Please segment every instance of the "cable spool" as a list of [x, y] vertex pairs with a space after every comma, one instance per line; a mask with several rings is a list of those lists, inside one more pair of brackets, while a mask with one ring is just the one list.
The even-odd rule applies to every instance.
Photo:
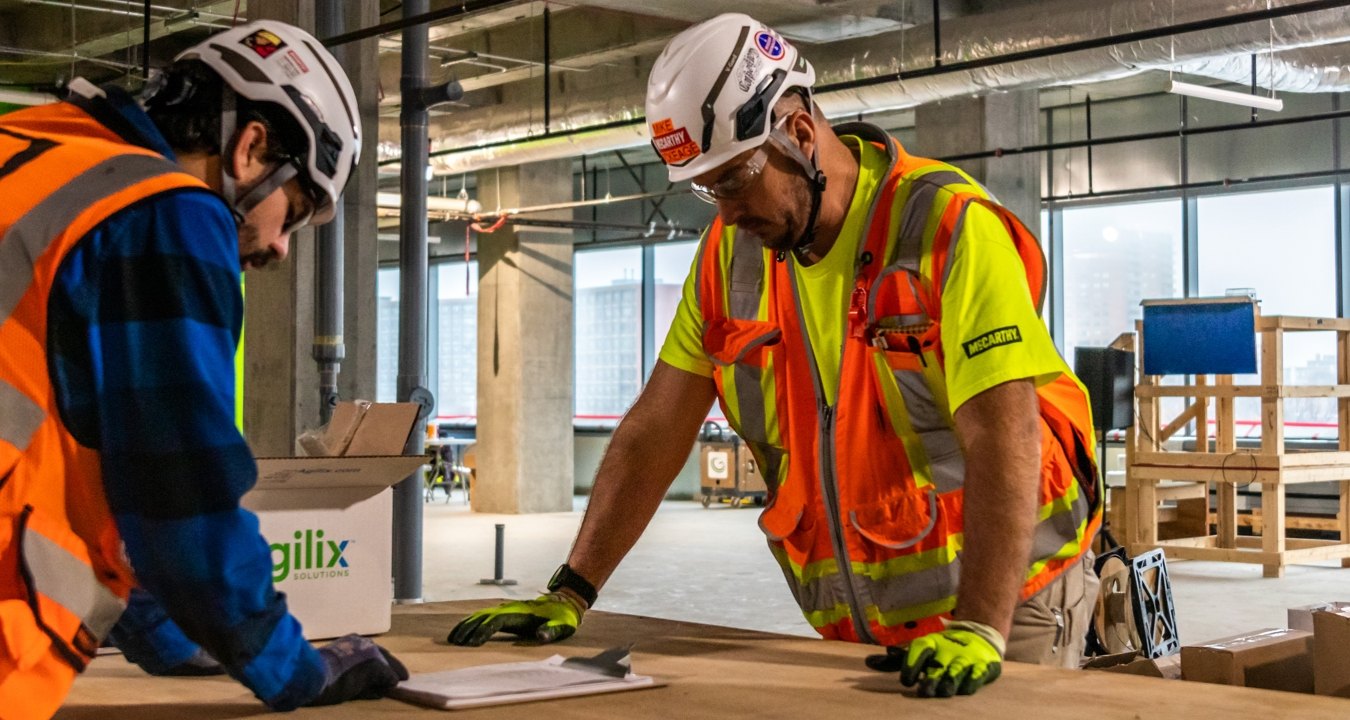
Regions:
[[1093, 630], [1098, 647], [1094, 649], [1101, 654], [1113, 654], [1138, 651], [1140, 645], [1131, 598], [1130, 565], [1117, 555], [1106, 555], [1099, 566], [1100, 590], [1093, 616]]

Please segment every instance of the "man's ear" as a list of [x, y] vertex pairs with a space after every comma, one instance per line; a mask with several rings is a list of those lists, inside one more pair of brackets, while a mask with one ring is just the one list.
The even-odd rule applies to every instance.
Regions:
[[237, 140], [234, 145], [226, 168], [240, 185], [245, 185], [251, 183], [266, 172], [267, 165], [264, 160], [268, 144], [267, 126], [255, 120], [243, 125], [236, 134]]
[[810, 112], [794, 112], [792, 117], [787, 122], [786, 132], [794, 139], [807, 158], [811, 157], [816, 141], [816, 130], [815, 121]]

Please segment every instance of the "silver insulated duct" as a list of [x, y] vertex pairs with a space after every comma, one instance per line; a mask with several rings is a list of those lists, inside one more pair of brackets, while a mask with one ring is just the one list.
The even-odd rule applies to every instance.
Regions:
[[[829, 117], [907, 108], [948, 98], [1003, 91], [1105, 81], [1149, 71], [1169, 69], [1243, 83], [1251, 81], [1251, 54], [1258, 54], [1258, 84], [1277, 91], [1326, 92], [1350, 89], [1350, 72], [1339, 48], [1323, 51], [1316, 48], [1350, 42], [1350, 9], [1336, 8], [1143, 41], [834, 92], [819, 93], [816, 98]], [[941, 43], [943, 64], [1061, 47], [1067, 44], [1266, 9], [1266, 4], [1233, 0], [1131, 0], [1105, 4], [1066, 0], [943, 21]], [[537, 111], [498, 107], [481, 127], [463, 126], [434, 140], [433, 150], [520, 139], [514, 144], [451, 153], [433, 158], [434, 172], [455, 174], [487, 168], [601, 152], [646, 144], [646, 128], [639, 125], [533, 140], [528, 137], [539, 132]], [[818, 87], [933, 66], [934, 39], [928, 26], [827, 45], [803, 46], [803, 51], [817, 68]], [[607, 95], [584, 102], [564, 99], [566, 115], [554, 115], [554, 127], [581, 127], [634, 118], [642, 113], [643, 96], [632, 91], [622, 96]], [[1291, 0], [1271, 0], [1271, 8], [1298, 6]]]

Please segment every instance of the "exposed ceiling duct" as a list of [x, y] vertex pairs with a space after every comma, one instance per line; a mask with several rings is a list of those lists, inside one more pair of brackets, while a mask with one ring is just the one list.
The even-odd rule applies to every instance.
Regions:
[[[1350, 42], [1350, 10], [1338, 8], [1077, 52], [817, 95], [822, 107], [830, 117], [911, 107], [949, 98], [992, 92], [1104, 81], [1165, 68], [1245, 83], [1251, 79], [1251, 54], [1275, 52], [1275, 90], [1334, 91], [1350, 88], [1350, 75], [1336, 53], [1320, 53], [1308, 48]], [[1073, 43], [1188, 22], [1224, 17], [1261, 9], [1248, 0], [1133, 0], [1104, 4], [1063, 1], [944, 20], [941, 41], [943, 64], [1060, 47]], [[511, 164], [566, 157], [644, 144], [645, 127], [633, 125], [571, 136], [528, 140], [539, 132], [536, 108], [494, 107], [492, 123], [479, 128], [466, 124], [434, 141], [432, 150], [518, 140], [513, 144], [435, 156], [433, 166], [437, 173], [458, 173]], [[933, 65], [934, 45], [930, 26], [802, 49], [817, 68], [818, 86], [888, 75]], [[566, 113], [555, 113], [554, 127], [582, 127], [636, 118], [642, 113], [642, 88], [629, 86], [585, 103], [575, 98], [566, 103]], [[1258, 84], [1272, 77], [1268, 66], [1258, 66]], [[1298, 6], [1291, 0], [1273, 0], [1272, 8]]]

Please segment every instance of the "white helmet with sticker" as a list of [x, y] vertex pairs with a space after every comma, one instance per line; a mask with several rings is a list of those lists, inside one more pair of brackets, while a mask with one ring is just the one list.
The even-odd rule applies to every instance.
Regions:
[[[181, 53], [175, 60], [199, 60], [214, 70], [237, 95], [250, 101], [272, 103], [288, 112], [308, 139], [304, 157], [298, 158], [294, 169], [308, 186], [318, 190], [312, 224], [321, 224], [333, 218], [335, 203], [348, 181], [361, 149], [361, 129], [356, 98], [348, 77], [334, 57], [309, 32], [279, 21], [260, 20], [238, 26], [212, 36]], [[232, 97], [226, 101], [222, 120], [222, 152], [233, 136], [235, 123]], [[246, 213], [249, 198], [233, 198], [233, 182], [226, 182], [226, 197], [238, 210]], [[277, 185], [278, 176], [268, 185]]]
[[726, 13], [692, 27], [673, 38], [656, 61], [649, 77], [646, 99], [646, 116], [654, 148], [667, 166], [671, 182], [686, 180], [716, 168], [739, 154], [763, 144], [771, 132], [771, 110], [784, 93], [793, 88], [810, 89], [815, 81], [815, 71], [799, 51], [769, 27], [742, 13]]

